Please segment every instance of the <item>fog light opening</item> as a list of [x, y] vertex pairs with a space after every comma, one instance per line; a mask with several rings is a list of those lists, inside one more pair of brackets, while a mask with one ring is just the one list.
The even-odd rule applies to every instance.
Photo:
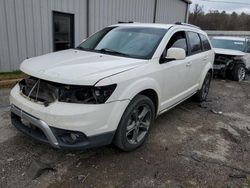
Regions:
[[70, 133], [65, 133], [60, 136], [60, 137], [63, 143], [64, 142], [66, 144], [71, 144], [69, 145], [75, 144], [84, 140], [84, 138], [82, 134], [83, 133], [68, 132]]
[[79, 134], [75, 133], [70, 133], [70, 136], [73, 141], [77, 141], [77, 139], [81, 136]]

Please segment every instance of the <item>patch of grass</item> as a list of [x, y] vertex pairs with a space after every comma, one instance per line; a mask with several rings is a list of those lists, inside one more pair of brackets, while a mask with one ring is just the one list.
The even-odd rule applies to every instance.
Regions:
[[26, 77], [27, 75], [20, 71], [15, 71], [13, 72], [8, 72], [0, 73], [0, 81], [8, 80], [19, 79]]

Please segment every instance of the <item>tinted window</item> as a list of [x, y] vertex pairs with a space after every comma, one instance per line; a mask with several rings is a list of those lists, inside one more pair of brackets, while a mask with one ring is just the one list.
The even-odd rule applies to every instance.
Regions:
[[194, 54], [202, 51], [202, 47], [200, 38], [198, 34], [193, 32], [188, 32], [189, 39], [190, 43], [190, 50], [191, 54]]
[[186, 36], [184, 31], [180, 31], [182, 32], [178, 32], [173, 35], [167, 45], [166, 50], [166, 51], [170, 48], [181, 48], [185, 50], [187, 55], [187, 45]]
[[205, 51], [211, 50], [211, 48], [208, 38], [204, 35], [200, 34], [200, 37], [202, 41], [203, 49]]

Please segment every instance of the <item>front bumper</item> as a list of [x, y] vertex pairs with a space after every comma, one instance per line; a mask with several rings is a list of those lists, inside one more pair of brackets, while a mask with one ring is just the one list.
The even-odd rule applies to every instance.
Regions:
[[[12, 107], [12, 122], [14, 126], [22, 132], [42, 142], [48, 143], [54, 147], [65, 149], [82, 149], [109, 144], [112, 140], [115, 130], [116, 130], [123, 113], [130, 101], [128, 100], [111, 102], [109, 103], [97, 105], [73, 104], [67, 103], [55, 102], [46, 107], [38, 103], [33, 102], [21, 95], [19, 86], [15, 86], [11, 91], [10, 100]], [[73, 145], [71, 144], [66, 144], [61, 141], [57, 134], [60, 132], [70, 132], [82, 133], [82, 142]], [[29, 122], [34, 127], [38, 128], [38, 130], [29, 129], [22, 123], [22, 119]]]
[[[75, 150], [84, 149], [101, 146], [110, 144], [115, 133], [115, 131], [110, 132], [88, 137], [85, 134], [81, 133], [82, 137], [81, 141], [74, 143], [66, 143], [62, 140], [60, 135], [71, 132], [73, 131], [54, 128], [55, 127], [51, 127], [43, 121], [38, 119], [16, 107], [16, 106], [12, 105], [11, 108], [11, 119], [12, 123], [18, 130], [27, 135], [39, 141], [50, 145], [54, 147], [55, 148], [69, 150]], [[29, 123], [29, 125], [24, 124], [23, 121], [25, 121]]]
[[[59, 147], [59, 144], [50, 127], [43, 121], [36, 118], [25, 112], [13, 105], [11, 107], [11, 121], [14, 126], [19, 130], [24, 133], [33, 137], [40, 141], [44, 142], [49, 143], [54, 147], [57, 148]], [[21, 119], [22, 119], [28, 122], [39, 129], [41, 130], [39, 131], [35, 131], [35, 129], [32, 130], [32, 128], [27, 126], [23, 124]], [[42, 131], [43, 134], [42, 135], [40, 131]]]

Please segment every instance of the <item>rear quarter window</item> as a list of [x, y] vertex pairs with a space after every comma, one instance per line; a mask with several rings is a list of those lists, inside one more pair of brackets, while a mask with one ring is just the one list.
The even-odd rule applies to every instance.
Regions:
[[200, 34], [201, 42], [202, 40], [203, 51], [207, 51], [211, 50], [211, 46], [207, 37], [207, 36]]
[[202, 47], [201, 40], [198, 33], [192, 32], [188, 32], [189, 41], [190, 47], [190, 55], [192, 55], [198, 53], [202, 51]]

